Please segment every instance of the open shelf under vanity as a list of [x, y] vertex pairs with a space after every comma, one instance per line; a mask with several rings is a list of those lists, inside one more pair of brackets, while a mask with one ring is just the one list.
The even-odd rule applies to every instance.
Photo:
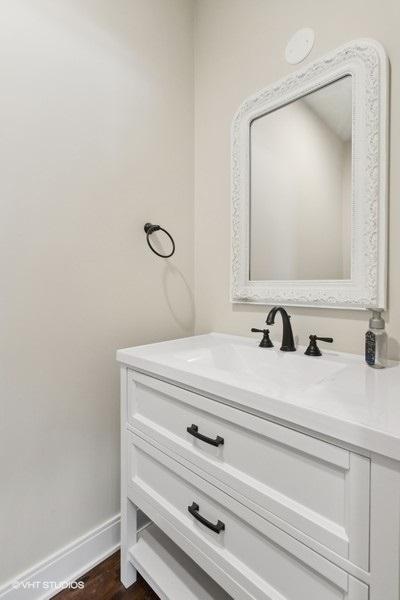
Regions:
[[138, 541], [129, 549], [129, 560], [162, 600], [231, 600], [230, 596], [217, 584], [186, 554], [165, 534], [155, 525], [151, 522], [138, 532]]

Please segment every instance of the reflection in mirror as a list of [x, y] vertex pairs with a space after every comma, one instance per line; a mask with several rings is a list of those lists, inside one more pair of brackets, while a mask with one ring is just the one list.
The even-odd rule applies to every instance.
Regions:
[[338, 280], [349, 279], [351, 275], [351, 241], [352, 85], [352, 76], [346, 76], [339, 80], [270, 113], [264, 115], [252, 121], [250, 131], [251, 172], [250, 177], [250, 280]]

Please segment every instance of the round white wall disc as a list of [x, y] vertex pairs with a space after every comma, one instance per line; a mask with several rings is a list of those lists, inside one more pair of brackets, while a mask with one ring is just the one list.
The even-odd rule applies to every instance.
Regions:
[[314, 46], [315, 36], [314, 30], [310, 28], [304, 28], [297, 31], [290, 39], [286, 47], [285, 55], [286, 59], [289, 64], [297, 64], [304, 60], [309, 54]]

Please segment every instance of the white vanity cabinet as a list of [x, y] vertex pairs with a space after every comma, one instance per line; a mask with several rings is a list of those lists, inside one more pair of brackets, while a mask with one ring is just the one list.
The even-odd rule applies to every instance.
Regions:
[[[361, 427], [356, 431], [353, 443], [327, 435], [316, 427], [317, 419], [310, 408], [304, 408], [315, 428], [277, 417], [273, 410], [261, 414], [250, 402], [253, 392], [217, 396], [204, 381], [205, 367], [189, 354], [182, 372], [178, 374], [181, 357], [174, 350], [198, 343], [199, 338], [188, 339], [119, 352], [118, 358], [121, 363], [122, 429], [122, 581], [127, 586], [134, 582], [137, 568], [162, 598], [172, 600], [205, 599], [272, 600], [399, 600], [400, 470], [398, 461], [372, 451]], [[355, 366], [355, 360], [348, 366], [343, 358], [337, 375], [328, 377], [331, 386], [344, 370], [347, 377]], [[138, 529], [137, 512], [140, 508], [152, 522]], [[218, 342], [240, 347], [240, 338], [221, 336]], [[203, 345], [215, 344], [216, 337], [201, 336]], [[209, 381], [218, 381], [218, 372], [208, 369]], [[254, 348], [254, 358], [266, 356], [262, 349]], [[299, 398], [307, 397], [307, 389], [299, 390]], [[249, 342], [243, 338], [246, 350]]]

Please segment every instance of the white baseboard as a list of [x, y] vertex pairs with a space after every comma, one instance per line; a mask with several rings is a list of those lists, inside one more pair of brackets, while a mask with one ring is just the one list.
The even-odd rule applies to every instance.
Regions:
[[51, 582], [73, 582], [116, 551], [120, 545], [120, 516], [117, 515], [49, 557], [0, 588], [0, 600], [48, 600], [61, 590], [55, 589]]

